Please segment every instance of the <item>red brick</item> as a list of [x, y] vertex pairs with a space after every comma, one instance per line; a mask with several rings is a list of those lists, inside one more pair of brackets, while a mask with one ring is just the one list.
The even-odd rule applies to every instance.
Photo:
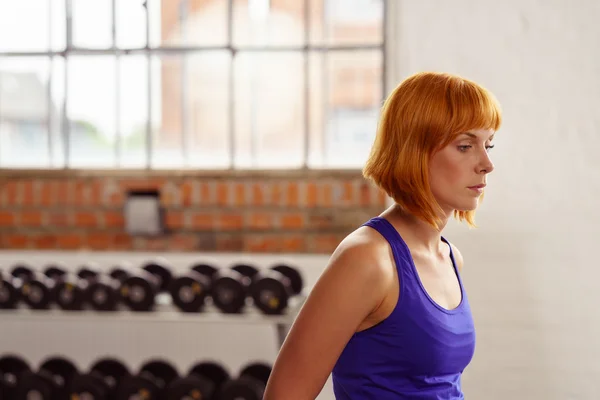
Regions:
[[263, 184], [255, 183], [253, 184], [252, 185], [252, 199], [251, 204], [254, 206], [260, 206], [264, 205], [265, 201], [265, 196], [266, 198], [264, 191], [265, 185]]
[[321, 186], [320, 194], [320, 198], [319, 205], [327, 207], [331, 207], [332, 206], [333, 190], [331, 183], [323, 183]]
[[71, 204], [71, 182], [67, 180], [61, 180], [56, 183], [56, 205], [66, 205]]
[[193, 182], [191, 181], [186, 181], [182, 183], [180, 191], [181, 191], [181, 202], [182, 206], [187, 207], [193, 204], [194, 200], [194, 189], [195, 187]]
[[239, 235], [233, 235], [227, 234], [225, 235], [218, 235], [216, 239], [216, 250], [226, 252], [238, 252], [244, 250], [244, 243], [243, 238]]
[[57, 243], [57, 239], [55, 235], [49, 234], [43, 234], [36, 236], [33, 240], [33, 247], [36, 249], [53, 249], [55, 248]]
[[38, 211], [23, 211], [25, 212], [21, 212], [20, 219], [19, 223], [21, 224], [19, 225], [30, 226], [40, 226], [42, 223], [42, 213]]
[[168, 210], [165, 217], [167, 227], [171, 229], [178, 229], [183, 227], [184, 225], [184, 215], [182, 211], [176, 211]]
[[241, 206], [246, 204], [246, 192], [245, 185], [242, 183], [236, 183], [234, 187], [234, 192], [235, 196], [234, 197], [235, 199], [234, 204], [238, 206]]
[[115, 211], [109, 211], [104, 213], [104, 219], [105, 225], [106, 227], [115, 228], [120, 228], [124, 227], [125, 223], [123, 214]]
[[113, 243], [114, 237], [111, 233], [95, 232], [93, 233], [89, 233], [86, 238], [85, 245], [89, 248], [95, 250], [107, 250], [113, 248]]
[[18, 249], [28, 248], [30, 243], [30, 237], [26, 235], [20, 234], [8, 234], [4, 239], [4, 245], [9, 248]]
[[77, 212], [75, 215], [75, 225], [78, 227], [94, 227], [98, 225], [97, 217], [96, 217], [95, 213], [89, 212]]
[[197, 229], [212, 229], [214, 226], [214, 216], [210, 213], [194, 213], [191, 217], [191, 224], [192, 228]]
[[354, 187], [352, 182], [346, 181], [345, 183], [344, 181], [342, 188], [341, 203], [344, 205], [352, 205], [355, 199], [354, 192]]
[[281, 251], [286, 252], [304, 252], [306, 248], [306, 240], [304, 236], [297, 235], [299, 236], [285, 237], [282, 240], [281, 247]]
[[367, 182], [362, 182], [359, 186], [359, 202], [358, 202], [360, 206], [370, 206], [371, 204], [371, 185]]
[[31, 181], [27, 181], [23, 182], [23, 190], [22, 194], [21, 205], [33, 205], [35, 200], [34, 186], [34, 182], [30, 180]]
[[3, 185], [4, 199], [6, 205], [19, 205], [19, 197], [22, 187], [22, 181], [9, 181]]
[[281, 205], [282, 204], [283, 196], [283, 191], [282, 184], [277, 182], [274, 182], [270, 183], [270, 199], [268, 203], [267, 204], [275, 206]]
[[83, 243], [82, 244], [82, 239], [81, 235], [77, 234], [70, 233], [68, 234], [57, 235], [57, 247], [63, 249], [77, 249], [81, 247]]
[[56, 198], [57, 186], [56, 182], [48, 180], [40, 181], [39, 195], [37, 199], [36, 204], [40, 204], [46, 206], [52, 205], [56, 203]]
[[242, 215], [238, 214], [223, 214], [219, 216], [219, 221], [218, 228], [224, 230], [229, 230], [242, 229], [244, 221]]
[[309, 207], [313, 207], [317, 205], [318, 201], [318, 196], [317, 185], [313, 182], [308, 182], [306, 186], [306, 206]]
[[197, 236], [193, 234], [183, 233], [179, 233], [171, 237], [170, 242], [169, 249], [177, 251], [184, 251], [195, 250], [198, 246], [198, 240]]
[[296, 182], [292, 182], [287, 184], [285, 205], [287, 206], [294, 207], [298, 205], [299, 201], [299, 190], [298, 185]]
[[280, 251], [282, 242], [280, 237], [272, 235], [257, 235], [247, 235], [244, 239], [244, 251], [258, 253], [263, 253], [276, 252]]
[[227, 205], [228, 203], [229, 191], [229, 187], [227, 183], [223, 182], [218, 182], [216, 185], [216, 204], [219, 205]]
[[301, 229], [304, 225], [304, 216], [299, 213], [292, 213], [290, 214], [283, 214], [280, 219], [280, 226], [285, 229]]
[[266, 213], [254, 213], [249, 215], [246, 224], [249, 228], [254, 229], [271, 229], [273, 226], [273, 215]]
[[10, 212], [0, 212], [0, 226], [10, 226], [14, 224], [14, 214]]
[[52, 211], [48, 212], [47, 217], [48, 225], [51, 227], [62, 227], [67, 226], [71, 224], [71, 212], [64, 210], [58, 211]]
[[214, 204], [211, 194], [211, 187], [214, 191], [214, 183], [208, 182], [201, 182], [200, 185], [200, 204], [205, 205], [210, 205]]
[[133, 248], [132, 244], [133, 240], [131, 236], [129, 234], [125, 233], [116, 233], [114, 236], [113, 243], [115, 251], [116, 250], [130, 250]]

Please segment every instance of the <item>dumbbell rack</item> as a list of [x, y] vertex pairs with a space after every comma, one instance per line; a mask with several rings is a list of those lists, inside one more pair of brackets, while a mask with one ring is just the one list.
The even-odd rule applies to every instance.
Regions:
[[108, 312], [101, 312], [88, 310], [76, 311], [67, 311], [54, 308], [46, 310], [36, 310], [22, 307], [12, 310], [0, 310], [0, 320], [7, 321], [14, 319], [22, 321], [26, 320], [49, 321], [55, 322], [62, 321], [72, 321], [85, 322], [106, 320], [130, 322], [157, 321], [171, 323], [197, 323], [220, 324], [224, 323], [265, 324], [272, 324], [276, 330], [278, 341], [277, 346], [280, 348], [299, 309], [307, 296], [301, 295], [291, 298], [288, 309], [283, 315], [265, 315], [251, 306], [246, 307], [244, 312], [237, 314], [224, 314], [209, 303], [203, 312], [195, 313], [185, 313], [175, 308], [171, 303], [171, 298], [165, 294], [159, 294], [156, 298], [156, 303], [154, 311], [148, 312], [136, 312], [124, 309]]

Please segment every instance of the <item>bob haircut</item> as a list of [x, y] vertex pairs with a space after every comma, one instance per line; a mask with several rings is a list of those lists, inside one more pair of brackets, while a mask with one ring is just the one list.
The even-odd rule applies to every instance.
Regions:
[[[500, 106], [493, 94], [474, 82], [453, 74], [430, 72], [422, 72], [408, 77], [397, 86], [384, 103], [375, 139], [368, 159], [363, 170], [363, 176], [373, 182], [406, 211], [439, 230], [441, 208], [432, 193], [429, 180], [429, 160], [434, 153], [449, 144], [460, 134], [475, 129], [491, 129], [496, 132], [501, 126], [502, 118]], [[470, 227], [475, 227], [475, 211], [454, 210], [454, 217], [461, 221], [466, 221]]]

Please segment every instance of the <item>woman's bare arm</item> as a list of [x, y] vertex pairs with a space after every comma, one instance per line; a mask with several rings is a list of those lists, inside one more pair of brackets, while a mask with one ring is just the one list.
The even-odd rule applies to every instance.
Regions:
[[364, 234], [345, 239], [334, 253], [324, 271], [310, 293], [292, 326], [274, 364], [264, 398], [266, 400], [314, 400], [322, 389], [343, 349], [362, 321], [379, 306], [385, 296], [392, 277], [389, 266], [382, 266], [381, 248], [366, 239]]

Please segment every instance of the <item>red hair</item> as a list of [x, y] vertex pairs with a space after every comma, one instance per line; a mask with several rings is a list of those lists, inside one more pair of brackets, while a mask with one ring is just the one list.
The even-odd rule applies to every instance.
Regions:
[[[397, 86], [384, 103], [374, 143], [369, 157], [363, 170], [364, 177], [372, 181], [383, 190], [398, 204], [407, 211], [438, 229], [441, 209], [431, 191], [429, 183], [429, 160], [434, 153], [449, 144], [460, 134], [473, 129], [491, 129], [496, 132], [500, 127], [502, 118], [500, 106], [492, 93], [476, 83], [461, 77], [446, 73], [422, 72], [409, 77]], [[474, 211], [454, 210], [454, 216], [474, 227]]]

